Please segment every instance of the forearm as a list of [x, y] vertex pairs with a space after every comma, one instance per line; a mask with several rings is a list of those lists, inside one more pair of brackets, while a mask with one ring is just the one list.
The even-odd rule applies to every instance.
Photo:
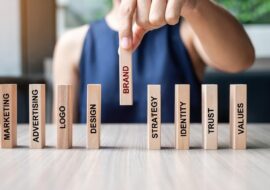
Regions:
[[54, 54], [53, 65], [53, 87], [54, 91], [53, 106], [53, 118], [56, 118], [55, 111], [57, 98], [56, 93], [58, 84], [59, 85], [72, 85], [72, 95], [73, 101], [72, 99], [73, 105], [73, 121], [76, 122], [78, 121], [77, 112], [78, 114], [78, 93], [79, 89], [78, 88], [79, 84], [78, 75], [77, 71], [72, 60], [72, 59], [68, 56], [72, 54], [70, 52], [65, 50], [62, 46], [64, 46], [62, 44], [58, 44], [58, 46]]
[[209, 64], [221, 70], [231, 72], [236, 72], [244, 69], [248, 67], [253, 63], [254, 59], [254, 50], [252, 45], [246, 33], [241, 25], [237, 21], [234, 17], [230, 15], [227, 11], [210, 1], [206, 0], [199, 0], [196, 6], [192, 10], [188, 11], [183, 11], [183, 15], [188, 23], [189, 23], [197, 36], [202, 46], [204, 51], [209, 59], [208, 60]]

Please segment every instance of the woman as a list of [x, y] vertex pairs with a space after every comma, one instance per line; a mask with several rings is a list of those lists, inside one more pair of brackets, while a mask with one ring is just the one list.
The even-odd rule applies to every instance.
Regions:
[[[74, 99], [75, 107], [74, 115], [75, 121], [86, 122], [86, 85], [90, 83], [98, 83], [102, 85], [102, 122], [146, 122], [146, 84], [161, 84], [162, 90], [162, 122], [173, 122], [174, 114], [174, 84], [185, 83], [191, 84], [191, 121], [200, 121], [200, 87], [206, 65], [225, 72], [235, 73], [246, 69], [254, 63], [254, 49], [248, 37], [243, 28], [232, 15], [214, 2], [207, 0], [170, 0], [166, 1], [154, 0], [113, 0], [113, 7], [109, 14], [104, 19], [68, 32], [57, 43], [54, 56], [54, 84], [74, 84]], [[129, 107], [119, 107], [119, 90], [118, 51], [119, 45], [126, 50], [133, 51], [133, 67], [134, 105]]]

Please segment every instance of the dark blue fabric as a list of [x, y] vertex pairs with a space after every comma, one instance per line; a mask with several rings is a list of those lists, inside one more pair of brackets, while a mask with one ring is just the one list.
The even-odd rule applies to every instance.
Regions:
[[147, 84], [161, 84], [162, 112], [162, 122], [174, 122], [174, 92], [175, 84], [191, 84], [191, 121], [196, 122], [200, 120], [200, 104], [201, 100], [200, 89], [200, 83], [195, 74], [190, 58], [179, 34], [179, 24], [174, 26], [165, 26], [159, 29], [147, 33], [138, 49], [133, 53], [133, 84], [134, 106], [119, 106], [119, 67], [118, 48], [119, 44], [118, 39], [118, 33], [109, 28], [105, 20], [101, 20], [91, 24], [91, 26], [86, 36], [81, 58], [80, 67], [80, 87], [79, 120], [82, 123], [86, 122], [86, 88], [87, 84], [97, 83], [102, 85], [102, 122], [107, 123], [139, 123], [147, 121]]

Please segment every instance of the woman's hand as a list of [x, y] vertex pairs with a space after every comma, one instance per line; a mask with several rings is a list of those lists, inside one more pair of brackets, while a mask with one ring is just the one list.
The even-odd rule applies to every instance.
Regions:
[[[122, 0], [120, 7], [120, 31], [119, 29], [120, 45], [121, 47], [128, 50], [132, 50], [136, 49], [146, 32], [155, 29], [159, 28], [167, 24], [174, 25], [178, 23], [181, 15], [187, 14], [190, 11], [196, 6], [198, 0]], [[134, 18], [135, 12], [136, 16]]]
[[202, 60], [204, 64], [206, 64], [220, 70], [228, 72], [238, 72], [248, 68], [254, 63], [255, 55], [253, 46], [249, 38], [241, 24], [227, 11], [211, 0], [121, 0], [120, 9], [120, 27], [119, 29], [120, 45], [123, 49], [129, 50], [133, 50], [137, 48], [146, 32], [161, 27], [166, 24], [174, 25], [179, 21], [180, 16], [184, 17], [187, 24], [185, 28], [189, 28], [189, 37], [188, 42], [191, 48], [192, 46], [196, 55], [196, 59]]

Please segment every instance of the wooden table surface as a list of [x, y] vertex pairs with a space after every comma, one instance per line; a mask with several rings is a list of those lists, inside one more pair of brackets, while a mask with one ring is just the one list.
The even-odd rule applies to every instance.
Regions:
[[248, 124], [248, 150], [233, 150], [229, 148], [229, 134], [228, 125], [219, 124], [219, 150], [205, 150], [201, 149], [202, 134], [201, 125], [195, 124], [191, 125], [191, 149], [186, 151], [174, 149], [174, 126], [162, 124], [162, 150], [150, 151], [146, 149], [146, 125], [123, 125], [102, 125], [101, 132], [101, 150], [85, 150], [86, 137], [84, 125], [74, 125], [73, 142], [73, 148], [68, 150], [59, 150], [55, 148], [56, 140], [56, 130], [52, 125], [47, 125], [47, 148], [40, 150], [28, 149], [28, 129], [27, 125], [18, 126], [18, 147], [14, 149], [0, 149], [0, 190], [14, 190], [18, 189], [29, 190], [56, 189], [60, 190], [77, 189], [110, 189], [121, 190], [134, 189], [138, 190], [149, 189], [153, 190], [164, 189], [205, 189], [209, 190], [226, 189], [270, 189], [270, 124]]

